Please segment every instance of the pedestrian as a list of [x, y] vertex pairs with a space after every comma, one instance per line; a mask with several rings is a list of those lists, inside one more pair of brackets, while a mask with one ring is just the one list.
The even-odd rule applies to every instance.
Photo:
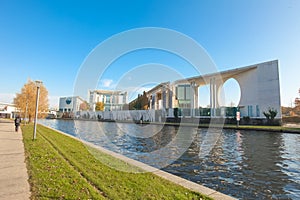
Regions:
[[19, 127], [21, 123], [21, 118], [18, 116], [16, 116], [15, 121], [15, 131], [18, 132]]

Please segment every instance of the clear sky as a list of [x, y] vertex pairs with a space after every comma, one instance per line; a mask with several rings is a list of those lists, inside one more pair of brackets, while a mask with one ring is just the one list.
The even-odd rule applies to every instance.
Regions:
[[[81, 65], [86, 57], [97, 45], [113, 35], [133, 28], [152, 27], [161, 27], [175, 30], [187, 35], [197, 41], [209, 54], [220, 71], [240, 67], [271, 60], [278, 59], [280, 63], [280, 80], [282, 105], [291, 105], [291, 101], [298, 96], [298, 91], [300, 87], [299, 68], [300, 60], [300, 0], [254, 0], [248, 1], [232, 0], [224, 1], [176, 0], [172, 1], [166, 0], [106, 1], [74, 1], [55, 0], [33, 1], [0, 0], [0, 59], [1, 75], [0, 102], [11, 102], [15, 93], [19, 92], [28, 78], [35, 80], [42, 80], [49, 93], [51, 106], [58, 105], [58, 96], [68, 96], [73, 94], [73, 85]], [[182, 71], [186, 77], [193, 76], [193, 70], [189, 70], [185, 62], [163, 52], [157, 59], [157, 53], [144, 51], [133, 56], [131, 55], [125, 56], [118, 61], [126, 70], [141, 64], [152, 62], [166, 64]], [[110, 89], [122, 75], [122, 71], [111, 68], [99, 83], [99, 88]]]

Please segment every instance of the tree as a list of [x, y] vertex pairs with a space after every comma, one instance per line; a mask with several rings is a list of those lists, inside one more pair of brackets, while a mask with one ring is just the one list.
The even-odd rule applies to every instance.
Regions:
[[274, 119], [276, 116], [278, 112], [276, 109], [270, 108], [269, 108], [268, 112], [263, 112], [263, 113], [267, 119], [268, 123], [271, 123], [272, 124], [274, 120]]
[[144, 91], [142, 96], [141, 97], [141, 107], [143, 110], [147, 110], [148, 108], [148, 98], [146, 92]]
[[84, 102], [80, 104], [80, 108], [78, 108], [82, 111], [86, 111], [90, 109], [88, 108], [90, 108], [88, 103], [86, 102], [88, 101], [84, 101]]
[[104, 111], [104, 103], [102, 102], [97, 102], [96, 105], [95, 110], [98, 111]]
[[[296, 97], [294, 102], [295, 106], [296, 107], [300, 106], [300, 98]], [[300, 88], [298, 91], [298, 92], [300, 96]]]
[[295, 98], [294, 105], [295, 103], [295, 107], [299, 107], [300, 105], [300, 98], [296, 97], [298, 98]]
[[129, 109], [132, 110], [147, 110], [149, 106], [148, 104], [149, 104], [147, 95], [145, 91], [144, 91], [142, 95], [140, 94], [138, 94], [138, 97], [136, 99], [129, 103]]
[[[35, 82], [31, 80], [28, 80], [28, 81], [23, 87], [21, 90], [21, 93], [17, 93], [15, 98], [14, 99], [14, 103], [19, 110], [20, 110], [22, 117], [28, 117], [30, 123], [35, 114], [36, 103], [36, 99], [37, 87]], [[47, 115], [48, 107], [48, 92], [44, 85], [41, 85], [40, 88], [39, 103], [39, 107], [38, 105], [39, 113], [38, 118], [39, 117], [44, 117]], [[41, 110], [44, 113], [40, 113]]]

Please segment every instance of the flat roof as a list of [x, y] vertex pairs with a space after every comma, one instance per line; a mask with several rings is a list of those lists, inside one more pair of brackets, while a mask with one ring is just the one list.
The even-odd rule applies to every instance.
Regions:
[[222, 79], [226, 79], [234, 76], [257, 68], [257, 65], [253, 65], [251, 66], [244, 67], [240, 68], [237, 68], [220, 72], [213, 73], [209, 74], [192, 77], [175, 81], [175, 83], [182, 82], [194, 82], [199, 85], [204, 85], [208, 84], [207, 82], [210, 78], [215, 77]]
[[[222, 79], [227, 79], [230, 77], [232, 77], [241, 73], [243, 73], [250, 70], [256, 69], [259, 64], [262, 64], [260, 63], [258, 64], [256, 64], [244, 67], [237, 68], [224, 71], [220, 72], [216, 72], [214, 73], [197, 76], [189, 77], [191, 78], [181, 79], [177, 80], [172, 83], [178, 84], [183, 83], [189, 83], [194, 82], [198, 85], [206, 85], [210, 83], [208, 82], [210, 78], [215, 77]], [[148, 91], [146, 92], [149, 93], [150, 93], [156, 90], [165, 85], [170, 84], [170, 82], [165, 82], [157, 85]], [[272, 62], [274, 61], [270, 61], [268, 62]]]
[[15, 104], [10, 103], [6, 103], [0, 102], [0, 105], [15, 106]]
[[171, 83], [169, 82], [163, 82], [165, 83], [161, 83], [157, 85], [145, 93], [150, 93], [162, 87], [163, 86], [168, 85]]
[[95, 92], [101, 94], [124, 94], [127, 92], [116, 90], [90, 90], [90, 92]]

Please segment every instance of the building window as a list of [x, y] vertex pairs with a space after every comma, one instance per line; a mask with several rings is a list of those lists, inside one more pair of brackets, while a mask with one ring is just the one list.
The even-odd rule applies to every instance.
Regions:
[[116, 102], [116, 96], [114, 95], [112, 95], [111, 98], [112, 99], [111, 102], [113, 104], [117, 103]]
[[180, 99], [185, 99], [185, 94], [184, 90], [185, 88], [181, 86], [178, 86], [177, 89], [177, 98]]
[[190, 86], [186, 86], [185, 89], [185, 99], [191, 99], [191, 87]]
[[260, 112], [259, 105], [256, 105], [256, 117], [260, 117]]
[[107, 95], [106, 98], [106, 102], [104, 103], [110, 103], [110, 96]]
[[248, 105], [248, 116], [251, 117], [253, 116], [253, 110], [252, 105]]
[[178, 85], [176, 89], [176, 95], [179, 100], [190, 100], [191, 98], [191, 89], [190, 85]]

